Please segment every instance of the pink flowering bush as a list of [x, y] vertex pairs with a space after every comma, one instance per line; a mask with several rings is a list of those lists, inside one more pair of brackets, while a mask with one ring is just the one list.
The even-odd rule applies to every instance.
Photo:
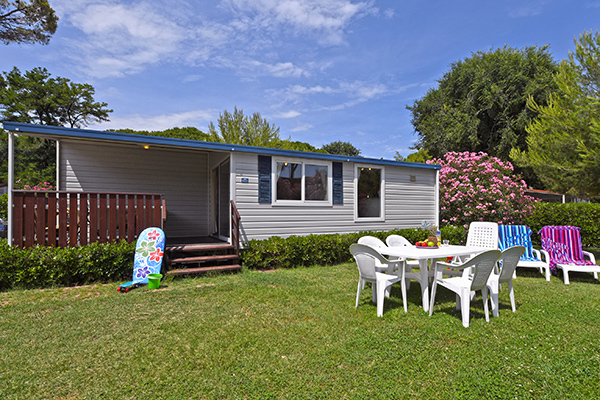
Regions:
[[[56, 189], [51, 183], [47, 182], [41, 182], [36, 185], [32, 186], [26, 184], [22, 185], [22, 190], [44, 191], [49, 191], [56, 190]], [[15, 187], [21, 186], [21, 183], [19, 179], [15, 184]]]
[[434, 159], [426, 162], [430, 164], [437, 164], [442, 166], [439, 177], [440, 183], [440, 220], [443, 224], [467, 226], [471, 221], [488, 221], [509, 224], [519, 224], [533, 212], [533, 206], [537, 200], [530, 196], [525, 195], [526, 183], [519, 177], [515, 176], [513, 167], [510, 162], [504, 162], [483, 152], [475, 153], [465, 152], [461, 153], [449, 152], [441, 159]]

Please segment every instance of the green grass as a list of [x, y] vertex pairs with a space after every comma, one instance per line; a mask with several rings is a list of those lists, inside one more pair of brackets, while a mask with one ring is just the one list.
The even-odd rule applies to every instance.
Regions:
[[115, 284], [0, 293], [0, 399], [267, 399], [271, 398], [308, 399], [387, 399], [410, 398], [441, 399], [528, 399], [597, 399], [600, 379], [600, 284], [589, 274], [573, 273], [569, 287], [555, 276], [549, 284], [535, 271], [521, 270], [514, 283], [518, 310], [512, 314], [507, 291], [500, 292], [500, 317], [485, 322], [480, 296], [471, 306], [471, 328], [463, 328], [452, 294], [440, 287], [432, 318], [422, 311], [418, 284], [410, 285], [408, 313], [404, 314], [398, 288], [394, 287], [382, 318], [377, 318], [375, 306], [370, 301], [370, 290], [364, 290], [358, 309], [354, 308], [358, 272], [352, 263], [329, 267], [316, 267], [265, 273], [248, 271], [239, 274], [166, 281], [159, 290], [138, 289], [126, 294], [117, 293]]

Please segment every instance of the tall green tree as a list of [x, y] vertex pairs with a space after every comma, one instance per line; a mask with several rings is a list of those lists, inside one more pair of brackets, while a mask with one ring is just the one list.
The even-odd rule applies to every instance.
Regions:
[[559, 90], [550, 94], [547, 102], [540, 103], [533, 97], [529, 98], [528, 106], [539, 115], [528, 124], [527, 129], [529, 133], [527, 150], [512, 150], [511, 155], [519, 165], [532, 167], [549, 189], [572, 194], [600, 198], [600, 33], [584, 32], [575, 43], [575, 52], [570, 52], [568, 58], [560, 64], [558, 73], [554, 76], [554, 83]]
[[47, 1], [41, 0], [32, 0], [28, 1], [20, 0], [16, 1], [0, 0], [0, 42], [7, 44], [12, 42], [17, 43], [36, 43], [47, 44], [52, 36], [56, 31], [58, 19], [54, 11]]
[[167, 137], [184, 139], [202, 141], [210, 141], [211, 136], [194, 127], [186, 127], [182, 128], [176, 127], [161, 131], [138, 131], [130, 129], [126, 129], [110, 130], [112, 131], [135, 134], [154, 136]]
[[426, 163], [427, 161], [432, 159], [427, 150], [421, 149], [420, 148], [417, 152], [409, 154], [407, 157], [402, 156], [398, 151], [394, 157], [395, 161], [401, 161], [421, 163]]
[[272, 145], [281, 140], [279, 134], [280, 128], [270, 123], [257, 112], [249, 116], [245, 116], [242, 109], [235, 107], [233, 114], [226, 110], [220, 114], [217, 122], [218, 130], [211, 121], [208, 127], [209, 132], [212, 141], [226, 143], [265, 147], [277, 147]]
[[334, 154], [352, 156], [359, 156], [361, 153], [361, 151], [349, 142], [335, 141], [330, 143], [323, 145], [321, 149], [330, 154]]
[[58, 77], [53, 79], [46, 68], [35, 68], [22, 74], [16, 66], [12, 71], [3, 73], [0, 77], [0, 113], [3, 119], [10, 121], [48, 125], [76, 127], [84, 127], [93, 122], [109, 121], [108, 114], [114, 110], [106, 109], [107, 103], [99, 103], [94, 100], [95, 89], [91, 85], [74, 83], [66, 78]]
[[[113, 111], [106, 108], [107, 104], [96, 102], [93, 97], [95, 92], [91, 85], [74, 83], [63, 77], [52, 78], [46, 68], [35, 68], [22, 74], [16, 67], [11, 71], [0, 74], [0, 119], [18, 122], [71, 127], [84, 127], [93, 122], [109, 121], [108, 114]], [[15, 167], [15, 179], [22, 184], [33, 186], [45, 181], [55, 184], [55, 141], [29, 137], [17, 137], [15, 149], [16, 160]], [[0, 159], [2, 166], [2, 177], [6, 181], [7, 169], [7, 159], [6, 152], [1, 152]], [[6, 148], [7, 134], [2, 134], [0, 147]]]
[[[462, 152], [483, 152], [507, 161], [512, 148], [526, 150], [527, 124], [537, 115], [537, 111], [527, 107], [527, 99], [531, 97], [541, 104], [545, 104], [547, 96], [557, 88], [552, 78], [557, 69], [557, 64], [548, 51], [548, 46], [530, 46], [520, 50], [509, 47], [505, 47], [487, 52], [479, 51], [468, 58], [451, 64], [450, 69], [438, 82], [438, 86], [429, 90], [425, 96], [406, 108], [412, 113], [412, 123], [418, 136], [415, 148], [425, 150], [433, 157], [440, 158], [449, 151]], [[530, 183], [532, 173], [525, 173], [526, 180]]]

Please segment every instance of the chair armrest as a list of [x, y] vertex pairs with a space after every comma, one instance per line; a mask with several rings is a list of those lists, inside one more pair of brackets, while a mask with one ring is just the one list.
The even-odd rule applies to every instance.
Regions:
[[398, 259], [389, 259], [389, 261], [387, 271], [388, 274], [393, 274], [397, 271], [400, 272], [405, 269], [405, 260], [404, 258], [400, 258]]
[[465, 268], [464, 264], [449, 263], [442, 261], [437, 261], [436, 264], [436, 269], [439, 265], [440, 266], [443, 268], [447, 268], [457, 270], [461, 270]]
[[595, 255], [593, 253], [585, 251], [582, 251], [583, 255], [588, 257], [595, 265], [596, 263]]
[[540, 252], [542, 256], [543, 257], [539, 258], [547, 264], [550, 262], [550, 257], [547, 251], [546, 251], [542, 249]]

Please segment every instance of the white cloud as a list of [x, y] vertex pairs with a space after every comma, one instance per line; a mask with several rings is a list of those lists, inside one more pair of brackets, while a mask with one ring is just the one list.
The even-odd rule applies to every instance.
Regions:
[[313, 125], [307, 123], [307, 124], [298, 125], [290, 130], [292, 132], [300, 132], [307, 131], [313, 128]]
[[147, 4], [126, 5], [110, 3], [106, 4], [80, 4], [78, 8], [62, 7], [65, 16], [60, 16], [85, 35], [66, 42], [71, 46], [70, 56], [77, 59], [81, 68], [92, 77], [122, 76], [141, 71], [149, 65], [176, 54], [179, 45], [186, 35], [186, 31]]
[[298, 78], [304, 76], [309, 76], [308, 72], [290, 62], [270, 64], [253, 60], [247, 62], [247, 67], [253, 69], [257, 73], [261, 75], [267, 75], [280, 78], [286, 78], [291, 77]]
[[371, 1], [361, 2], [353, 2], [349, 0], [222, 0], [221, 5], [232, 10], [238, 15], [237, 27], [245, 29], [272, 29], [275, 24], [289, 29], [296, 34], [312, 33], [316, 35], [319, 43], [329, 45], [338, 45], [344, 42], [344, 30], [352, 20], [368, 13], [376, 13], [377, 9], [373, 7]]
[[137, 114], [119, 117], [111, 117], [111, 120], [94, 126], [99, 129], [122, 129], [124, 128], [136, 130], [157, 131], [169, 129], [174, 127], [197, 126], [207, 125], [210, 120], [214, 118], [215, 111], [210, 110], [193, 110], [185, 112], [150, 116]]
[[273, 116], [274, 118], [278, 118], [285, 119], [295, 118], [301, 115], [302, 114], [298, 111], [294, 110], [289, 110], [291, 111], [284, 112]]
[[[307, 101], [307, 97], [326, 96], [334, 100], [340, 100], [338, 104], [327, 106], [322, 106], [321, 109], [333, 111], [342, 109], [353, 106], [360, 103], [379, 98], [393, 92], [387, 85], [380, 83], [372, 83], [360, 81], [338, 83], [337, 87], [317, 85], [310, 87], [299, 85], [292, 85], [282, 90], [270, 92], [276, 98], [281, 98], [284, 103], [298, 103], [303, 101]], [[327, 99], [320, 102], [327, 102]]]
[[395, 15], [395, 11], [392, 9], [386, 9], [383, 13], [383, 14], [386, 19], [390, 19], [394, 17]]
[[520, 18], [533, 17], [541, 14], [544, 10], [544, 9], [548, 2], [547, 0], [542, 0], [530, 4], [517, 7], [511, 10], [508, 15], [513, 18]]
[[53, 4], [63, 25], [81, 32], [63, 39], [70, 49], [63, 54], [74, 61], [79, 70], [94, 78], [119, 77], [140, 73], [152, 65], [165, 62], [232, 70], [246, 79], [255, 79], [256, 75], [283, 78], [310, 77], [311, 72], [322, 71], [330, 66], [307, 60], [303, 66], [281, 56], [280, 51], [289, 51], [289, 36], [311, 40], [321, 45], [339, 45], [344, 43], [347, 29], [352, 22], [369, 14], [376, 15], [380, 12], [373, 5], [373, 0], [221, 0], [216, 7], [210, 2], [203, 3], [163, 2], [156, 0], [132, 3], [121, 0], [105, 0], [101, 2], [91, 2], [84, 0], [54, 0]]

